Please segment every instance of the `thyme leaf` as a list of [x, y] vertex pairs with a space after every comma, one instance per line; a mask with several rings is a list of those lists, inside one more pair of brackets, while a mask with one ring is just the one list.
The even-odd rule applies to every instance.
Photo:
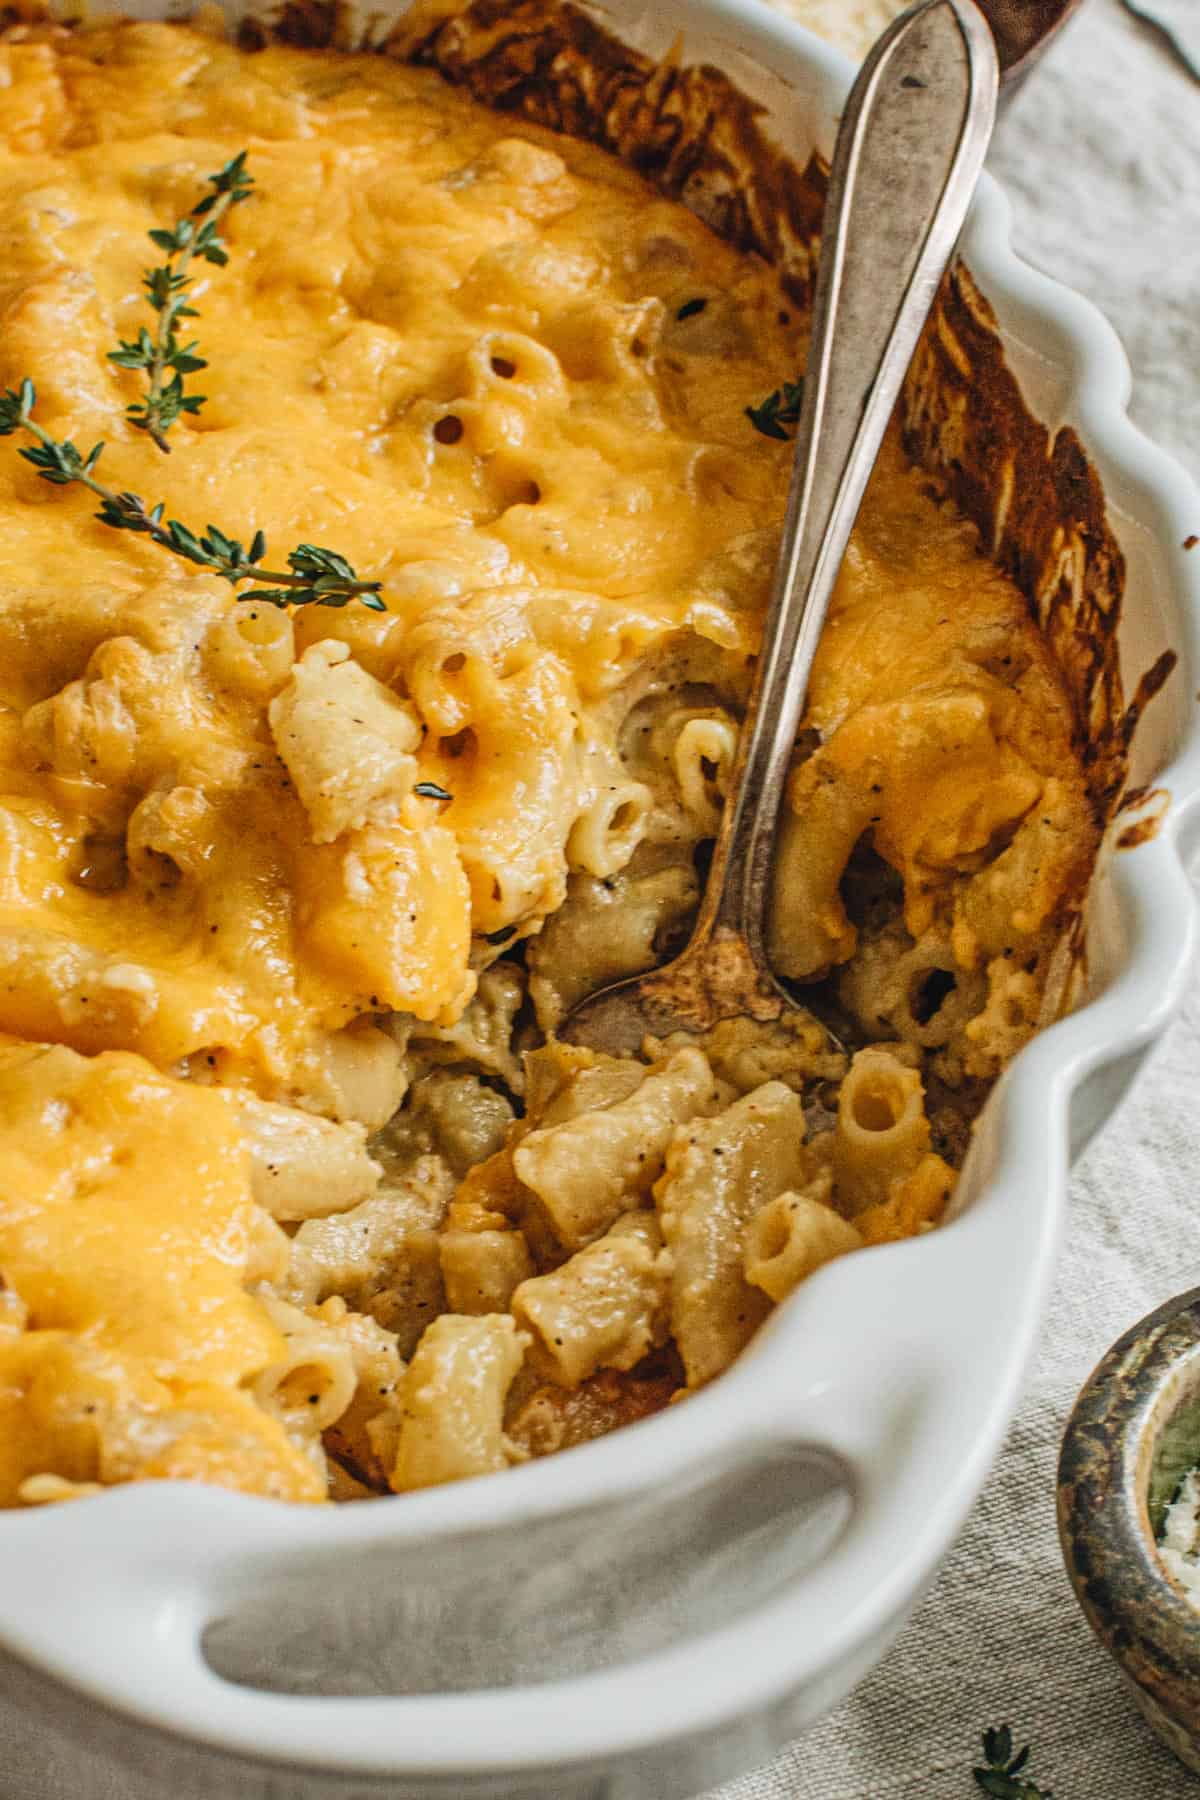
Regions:
[[340, 609], [356, 598], [372, 611], [386, 611], [379, 581], [361, 581], [350, 563], [336, 551], [304, 542], [288, 554], [286, 571], [263, 569], [267, 546], [263, 532], [256, 531], [248, 547], [210, 523], [200, 535], [178, 520], [165, 520], [162, 502], [149, 509], [140, 495], [110, 488], [94, 474], [105, 446], [99, 441], [85, 455], [71, 440], [54, 440], [33, 416], [37, 391], [28, 376], [15, 388], [0, 393], [0, 438], [24, 431], [36, 441], [18, 452], [48, 483], [63, 486], [79, 482], [101, 501], [96, 517], [111, 528], [142, 534], [181, 559], [208, 570], [236, 587], [250, 579], [272, 583], [237, 594], [240, 600], [256, 600], [280, 607], [311, 604]]
[[1011, 1729], [1006, 1723], [985, 1730], [981, 1736], [986, 1766], [973, 1768], [974, 1779], [978, 1788], [993, 1800], [1055, 1800], [1051, 1790], [1043, 1789], [1022, 1774], [1028, 1762], [1031, 1748], [1027, 1745], [1014, 1755]]
[[415, 784], [413, 792], [419, 795], [445, 802], [451, 802], [454, 796], [438, 784], [431, 781], [422, 781]]
[[803, 376], [794, 381], [784, 383], [757, 405], [745, 408], [747, 418], [761, 434], [777, 440], [785, 441], [792, 435], [785, 427], [795, 426], [799, 419], [804, 389]]
[[138, 429], [146, 432], [164, 453], [171, 451], [166, 434], [183, 414], [198, 414], [207, 397], [185, 391], [184, 378], [208, 366], [206, 360], [197, 354], [197, 341], [182, 343], [176, 329], [181, 320], [199, 316], [188, 302], [191, 289], [190, 264], [197, 258], [219, 267], [228, 263], [228, 251], [218, 229], [229, 209], [251, 197], [254, 181], [245, 168], [247, 152], [241, 151], [207, 179], [211, 190], [171, 229], [155, 228], [147, 235], [166, 255], [165, 263], [144, 271], [143, 282], [147, 302], [158, 316], [154, 334], [142, 327], [135, 338], [121, 341], [107, 357], [115, 366], [147, 373], [147, 394], [126, 408], [127, 419]]

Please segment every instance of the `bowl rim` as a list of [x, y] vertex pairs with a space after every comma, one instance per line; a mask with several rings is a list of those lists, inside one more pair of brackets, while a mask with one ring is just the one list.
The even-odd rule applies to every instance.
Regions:
[[[958, 1532], [985, 1479], [1015, 1408], [1050, 1283], [1064, 1208], [1069, 1098], [1089, 1073], [1150, 1043], [1183, 1000], [1198, 927], [1184, 859], [1200, 835], [1200, 732], [1196, 718], [1160, 780], [1172, 797], [1153, 837], [1112, 860], [1108, 871], [1128, 935], [1128, 961], [1103, 995], [1041, 1032], [1004, 1073], [969, 1158], [983, 1186], [969, 1207], [940, 1233], [828, 1266], [801, 1289], [721, 1382], [665, 1414], [535, 1466], [359, 1507], [320, 1512], [188, 1484], [118, 1488], [81, 1503], [0, 1518], [0, 1646], [121, 1714], [206, 1744], [282, 1765], [374, 1775], [485, 1775], [606, 1762], [776, 1706], [889, 1635]], [[783, 1441], [812, 1445], [836, 1455], [854, 1477], [856, 1514], [828, 1558], [741, 1621], [633, 1663], [542, 1686], [450, 1695], [308, 1700], [234, 1687], [215, 1676], [200, 1656], [199, 1635], [235, 1585], [268, 1561], [320, 1572], [343, 1550], [420, 1544], [453, 1552], [454, 1541], [663, 1491], [702, 1466], [724, 1474], [747, 1447]], [[1069, 410], [1105, 483], [1143, 496], [1139, 513], [1163, 545], [1183, 635], [1184, 679], [1200, 668], [1200, 553], [1189, 558], [1181, 544], [1200, 523], [1200, 493], [1181, 468], [1126, 417], [1131, 372], [1114, 332], [1089, 301], [1019, 260], [1011, 245], [1009, 203], [985, 175], [964, 234], [961, 253], [990, 302], [1034, 322], [1045, 354], [1069, 370]], [[830, 97], [846, 93], [854, 71], [847, 58], [756, 0], [672, 0], [672, 7]], [[79, 1589], [70, 1619], [46, 1606], [43, 1570], [56, 1564]], [[982, 1265], [994, 1269], [985, 1342], [968, 1273]], [[854, 1344], [858, 1366], [846, 1367], [846, 1317], [866, 1320]], [[806, 1370], [803, 1392], [780, 1393], [795, 1366]], [[905, 1316], [890, 1302], [900, 1286], [911, 1303]]]
[[1065, 1427], [1058, 1465], [1056, 1513], [1064, 1562], [1077, 1600], [1096, 1636], [1151, 1705], [1147, 1716], [1161, 1732], [1165, 1714], [1169, 1745], [1180, 1732], [1200, 1750], [1200, 1610], [1173, 1580], [1158, 1552], [1149, 1510], [1149, 1491], [1156, 1455], [1165, 1433], [1183, 1405], [1200, 1397], [1200, 1286], [1173, 1297], [1130, 1327], [1104, 1354], [1081, 1389]]

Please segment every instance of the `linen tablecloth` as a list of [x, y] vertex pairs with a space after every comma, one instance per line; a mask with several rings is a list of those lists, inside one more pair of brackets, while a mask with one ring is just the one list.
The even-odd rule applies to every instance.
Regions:
[[[1196, 1800], [1200, 1785], [1156, 1742], [1082, 1618], [1063, 1572], [1055, 1527], [1054, 1480], [1059, 1438], [1076, 1392], [1110, 1342], [1147, 1311], [1200, 1280], [1200, 981], [1126, 1104], [1087, 1152], [1073, 1179], [1067, 1240], [1027, 1397], [970, 1523], [930, 1593], [888, 1658], [845, 1704], [769, 1766], [719, 1789], [721, 1800], [969, 1800], [982, 1727], [1007, 1719], [1035, 1747], [1030, 1770], [1060, 1800]], [[1028, 259], [1090, 297], [1118, 328], [1133, 365], [1132, 417], [1195, 472], [1200, 464], [1200, 91], [1147, 28], [1132, 21], [1115, 0], [1089, 0], [1000, 125], [990, 164], [1015, 204], [1015, 245]], [[776, 0], [783, 9], [853, 49], [859, 13], [876, 25], [897, 9], [886, 0]]]

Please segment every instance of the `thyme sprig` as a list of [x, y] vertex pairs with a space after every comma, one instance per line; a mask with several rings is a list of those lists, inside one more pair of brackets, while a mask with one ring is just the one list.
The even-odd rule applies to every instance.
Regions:
[[228, 251], [218, 229], [229, 209], [251, 197], [255, 180], [245, 171], [246, 151], [241, 151], [207, 179], [211, 189], [172, 229], [153, 229], [148, 234], [152, 242], [166, 253], [165, 263], [144, 271], [143, 283], [148, 303], [158, 316], [154, 334], [142, 327], [134, 340], [120, 340], [117, 350], [108, 353], [108, 360], [119, 367], [147, 372], [146, 398], [126, 407], [126, 416], [135, 427], [147, 433], [162, 452], [170, 453], [166, 434], [183, 413], [195, 415], [205, 403], [206, 395], [185, 392], [184, 377], [209, 366], [197, 353], [197, 342], [181, 343], [176, 328], [181, 320], [200, 316], [189, 302], [191, 279], [188, 270], [195, 257], [220, 267], [228, 263]]
[[37, 397], [33, 382], [26, 377], [17, 389], [6, 389], [0, 397], [0, 438], [24, 430], [37, 441], [19, 452], [48, 483], [61, 486], [80, 483], [102, 502], [96, 517], [107, 526], [149, 536], [152, 541], [184, 560], [207, 569], [235, 587], [248, 580], [273, 583], [239, 592], [238, 599], [260, 601], [279, 607], [312, 604], [340, 609], [356, 598], [372, 611], [386, 611], [378, 581], [360, 581], [349, 561], [333, 550], [304, 543], [288, 554], [286, 571], [264, 569], [261, 565], [267, 549], [264, 533], [256, 531], [248, 548], [210, 523], [199, 536], [178, 520], [164, 520], [162, 502], [149, 509], [138, 494], [111, 489], [94, 475], [105, 445], [97, 442], [85, 455], [71, 440], [55, 440], [32, 416]]
[[982, 1741], [986, 1767], [974, 1767], [973, 1774], [978, 1788], [994, 1800], [1053, 1800], [1052, 1790], [1041, 1788], [1022, 1774], [1029, 1758], [1031, 1748], [1027, 1745], [1014, 1755], [1012, 1733], [1007, 1723], [984, 1731]]
[[777, 440], [785, 441], [792, 435], [785, 427], [797, 425], [803, 400], [804, 382], [803, 376], [776, 389], [757, 405], [745, 408], [746, 416], [761, 434]]

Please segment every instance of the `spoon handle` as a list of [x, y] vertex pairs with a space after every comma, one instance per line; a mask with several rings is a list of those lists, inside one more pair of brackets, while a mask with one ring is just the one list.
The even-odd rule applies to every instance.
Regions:
[[853, 522], [912, 353], [954, 248], [983, 163], [994, 117], [998, 72], [993, 38], [973, 0], [917, 0], [879, 40], [857, 78], [841, 122], [830, 175], [807, 371], [783, 536], [755, 679], [692, 947], [731, 931], [744, 938], [756, 964], [766, 968], [763, 934], [777, 816], [818, 640]]

